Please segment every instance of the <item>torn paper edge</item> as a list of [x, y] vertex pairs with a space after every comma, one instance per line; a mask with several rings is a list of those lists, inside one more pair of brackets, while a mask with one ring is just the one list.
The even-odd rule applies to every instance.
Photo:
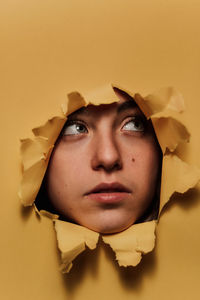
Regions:
[[[94, 92], [84, 96], [77, 92], [70, 93], [66, 102], [62, 107], [63, 115], [51, 118], [42, 126], [33, 129], [34, 138], [27, 140], [21, 140], [21, 148], [26, 148], [22, 154], [23, 168], [23, 175], [19, 193], [20, 198], [24, 206], [32, 205], [39, 190], [46, 170], [53, 146], [69, 114], [84, 106], [91, 104], [95, 105], [108, 104], [119, 101], [113, 90], [113, 87], [118, 88], [132, 97], [146, 117], [151, 119], [159, 142], [163, 153], [163, 160], [166, 166], [175, 156], [174, 152], [180, 143], [188, 141], [190, 135], [185, 126], [179, 120], [174, 117], [174, 113], [179, 115], [184, 109], [184, 102], [180, 93], [173, 88], [164, 88], [157, 92], [146, 97], [143, 97], [138, 94], [133, 94], [116, 85], [112, 85], [107, 90], [102, 92], [102, 95], [109, 94], [108, 99], [98, 98]], [[137, 258], [133, 261], [133, 256], [129, 262], [124, 263], [120, 255], [123, 251], [113, 246], [113, 241], [112, 237], [117, 238], [137, 227], [149, 226], [149, 222], [139, 224], [135, 224], [128, 229], [121, 233], [110, 235], [110, 237], [103, 237], [104, 242], [108, 243], [116, 254], [116, 257], [120, 265], [137, 265], [141, 259], [142, 253], [147, 253], [153, 250], [155, 243], [155, 225], [153, 232], [151, 226], [151, 234], [152, 238], [151, 245], [146, 252], [137, 244], [135, 251]], [[171, 120], [171, 124], [178, 124], [174, 141], [160, 141], [159, 135], [161, 134], [159, 125], [162, 121], [164, 127], [167, 133], [168, 128], [166, 120]], [[72, 260], [85, 249], [86, 242], [84, 239], [81, 245], [75, 247], [75, 254], [70, 262], [66, 262], [66, 252], [60, 247], [63, 263], [62, 270], [69, 271], [72, 265]], [[174, 187], [173, 191], [167, 196], [167, 200], [162, 198], [165, 193], [161, 186], [161, 202], [159, 215], [166, 204], [175, 192], [181, 189]], [[35, 182], [23, 190], [23, 184], [27, 182], [32, 173], [37, 175], [36, 169], [40, 175], [36, 186]], [[186, 185], [182, 192], [183, 193], [189, 189], [195, 187], [198, 182], [200, 177], [198, 172], [196, 172], [192, 183]], [[40, 150], [36, 154], [34, 149], [36, 160], [30, 159], [29, 154], [32, 150], [31, 145], [34, 147], [39, 140], [41, 140]], [[44, 215], [56, 220], [57, 216], [45, 211], [39, 211], [40, 216]], [[162, 182], [164, 177], [165, 173], [164, 167], [162, 171]], [[179, 166], [185, 163], [179, 158]], [[24, 147], [25, 143], [29, 143], [31, 147]], [[58, 129], [54, 123], [60, 124]], [[128, 256], [129, 251], [124, 249]], [[42, 143], [47, 145], [43, 148]], [[167, 156], [168, 162], [164, 160]], [[58, 238], [58, 245], [60, 241]], [[46, 130], [50, 128], [52, 130]], [[168, 154], [170, 151], [170, 157]], [[152, 224], [156, 224], [154, 221]]]

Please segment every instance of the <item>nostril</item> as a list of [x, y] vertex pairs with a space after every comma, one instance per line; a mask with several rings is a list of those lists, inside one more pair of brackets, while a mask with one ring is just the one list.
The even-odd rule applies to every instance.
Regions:
[[102, 163], [99, 164], [94, 167], [95, 170], [104, 170], [109, 173], [115, 171], [120, 170], [122, 167], [122, 165], [120, 161], [116, 161], [116, 162], [112, 164], [108, 164]]

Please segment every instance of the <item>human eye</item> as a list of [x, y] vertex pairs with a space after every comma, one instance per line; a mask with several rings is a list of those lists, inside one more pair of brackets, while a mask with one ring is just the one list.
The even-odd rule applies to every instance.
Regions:
[[87, 129], [86, 125], [79, 121], [74, 121], [76, 120], [67, 122], [65, 126], [64, 127], [63, 132], [63, 136], [75, 135], [79, 135], [83, 134], [88, 133], [88, 129]]
[[135, 117], [131, 117], [131, 119], [130, 119], [123, 125], [122, 130], [125, 131], [141, 132], [141, 133], [145, 131], [145, 123], [146, 123], [144, 118], [140, 116], [133, 116]]

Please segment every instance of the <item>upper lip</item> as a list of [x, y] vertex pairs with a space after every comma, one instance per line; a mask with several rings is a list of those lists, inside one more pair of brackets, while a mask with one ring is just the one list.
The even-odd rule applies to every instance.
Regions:
[[98, 193], [104, 193], [124, 192], [128, 193], [132, 192], [125, 186], [120, 183], [116, 182], [112, 182], [114, 183], [101, 183], [94, 187], [93, 189], [86, 193], [87, 196], [87, 194]]

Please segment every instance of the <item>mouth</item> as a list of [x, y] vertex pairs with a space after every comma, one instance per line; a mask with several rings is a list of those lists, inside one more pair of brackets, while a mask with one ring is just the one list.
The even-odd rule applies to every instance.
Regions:
[[104, 203], [111, 204], [118, 203], [125, 200], [131, 193], [131, 192], [128, 188], [121, 184], [117, 182], [113, 182], [115, 183], [101, 183], [95, 187], [87, 193], [85, 195], [89, 198], [95, 201], [100, 203]]

